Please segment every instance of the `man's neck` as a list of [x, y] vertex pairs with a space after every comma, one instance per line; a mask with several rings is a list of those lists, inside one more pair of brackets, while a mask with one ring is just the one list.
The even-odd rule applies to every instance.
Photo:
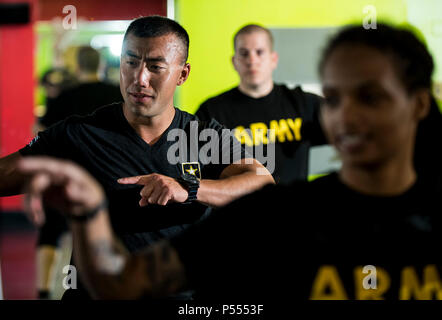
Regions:
[[339, 173], [339, 176], [342, 182], [351, 188], [365, 194], [379, 196], [390, 196], [399, 195], [406, 191], [415, 183], [417, 176], [411, 161], [399, 163], [394, 163], [392, 162], [382, 165], [370, 167], [370, 168], [358, 166], [343, 166]]
[[238, 87], [240, 91], [244, 94], [253, 98], [260, 98], [268, 95], [273, 90], [274, 84], [272, 80], [267, 82], [260, 85], [254, 86], [248, 85], [242, 82], [241, 81]]
[[176, 110], [173, 106], [169, 108], [162, 113], [161, 114], [150, 117], [138, 115], [139, 116], [135, 115], [127, 109], [125, 105], [123, 105], [123, 112], [125, 117], [131, 126], [137, 133], [147, 144], [152, 145], [159, 140], [162, 135], [167, 129], [171, 124], [174, 118]]

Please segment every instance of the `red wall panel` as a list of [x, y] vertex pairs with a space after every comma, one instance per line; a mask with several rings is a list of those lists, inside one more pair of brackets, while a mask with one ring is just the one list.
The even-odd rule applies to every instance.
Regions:
[[[4, 156], [16, 151], [30, 141], [31, 137], [31, 129], [34, 122], [33, 107], [34, 109], [34, 41], [33, 24], [31, 23], [24, 25], [0, 25], [0, 156]], [[19, 197], [11, 197], [7, 198], [0, 198], [0, 207], [4, 210], [12, 210], [21, 208], [21, 202]], [[35, 0], [29, 0], [27, 1], [8, 1], [11, 2], [26, 2], [31, 4], [31, 9], [35, 8]]]
[[51, 20], [55, 17], [63, 17], [67, 15], [62, 12], [64, 6], [69, 5], [75, 6], [78, 19], [82, 17], [83, 18], [90, 21], [107, 20], [131, 20], [142, 15], [149, 15], [156, 14], [165, 16], [167, 13], [167, 0], [129, 0], [125, 1], [117, 0], [97, 0], [93, 1], [87, 0], [74, 0], [70, 1], [50, 0], [40, 0], [39, 5], [38, 20]]

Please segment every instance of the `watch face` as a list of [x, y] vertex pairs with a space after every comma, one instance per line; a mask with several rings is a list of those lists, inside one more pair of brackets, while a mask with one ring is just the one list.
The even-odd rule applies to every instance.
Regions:
[[192, 175], [188, 174], [183, 174], [185, 175], [182, 175], [183, 180], [184, 180], [189, 183], [192, 184], [199, 184], [199, 179], [196, 177]]

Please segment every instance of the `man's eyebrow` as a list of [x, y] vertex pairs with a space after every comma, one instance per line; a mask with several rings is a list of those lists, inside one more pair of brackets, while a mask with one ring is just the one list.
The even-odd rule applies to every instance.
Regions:
[[126, 50], [125, 54], [133, 58], [140, 59], [142, 58], [135, 53], [129, 50]]
[[[161, 62], [166, 63], [166, 59], [165, 58], [161, 56], [156, 56], [158, 57], [149, 57], [145, 60], [148, 62]], [[142, 58], [142, 57], [137, 55], [135, 52], [128, 50], [124, 53], [130, 57], [135, 58], [141, 60]]]
[[161, 56], [156, 56], [158, 57], [149, 57], [145, 60], [148, 62], [162, 62], [166, 63], [166, 59], [165, 58]]

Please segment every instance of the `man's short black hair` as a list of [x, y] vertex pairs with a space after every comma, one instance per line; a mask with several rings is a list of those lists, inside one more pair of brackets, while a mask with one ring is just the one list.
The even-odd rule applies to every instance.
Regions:
[[165, 17], [156, 15], [151, 16], [141, 17], [131, 22], [129, 26], [126, 31], [123, 42], [124, 42], [129, 34], [132, 34], [137, 37], [146, 38], [158, 37], [163, 36], [169, 34], [173, 34], [182, 42], [183, 48], [183, 63], [187, 62], [189, 47], [189, 38], [188, 34], [184, 28], [179, 24], [175, 21]]
[[376, 29], [364, 29], [362, 25], [349, 26], [340, 31], [327, 45], [323, 53], [319, 68], [320, 75], [322, 73], [327, 59], [336, 48], [342, 45], [364, 45], [378, 50], [386, 55], [390, 55], [399, 79], [410, 93], [420, 88], [431, 89], [432, 79], [432, 75], [434, 68], [433, 58], [427, 49], [425, 44], [421, 41], [410, 31], [404, 28], [395, 27], [382, 23], [378, 23]]
[[248, 24], [239, 29], [234, 36], [233, 42], [234, 46], [235, 51], [236, 50], [236, 46], [237, 38], [241, 35], [246, 34], [250, 34], [256, 32], [264, 32], [268, 37], [268, 38], [270, 45], [271, 50], [273, 51], [274, 41], [272, 34], [269, 29], [257, 24]]

